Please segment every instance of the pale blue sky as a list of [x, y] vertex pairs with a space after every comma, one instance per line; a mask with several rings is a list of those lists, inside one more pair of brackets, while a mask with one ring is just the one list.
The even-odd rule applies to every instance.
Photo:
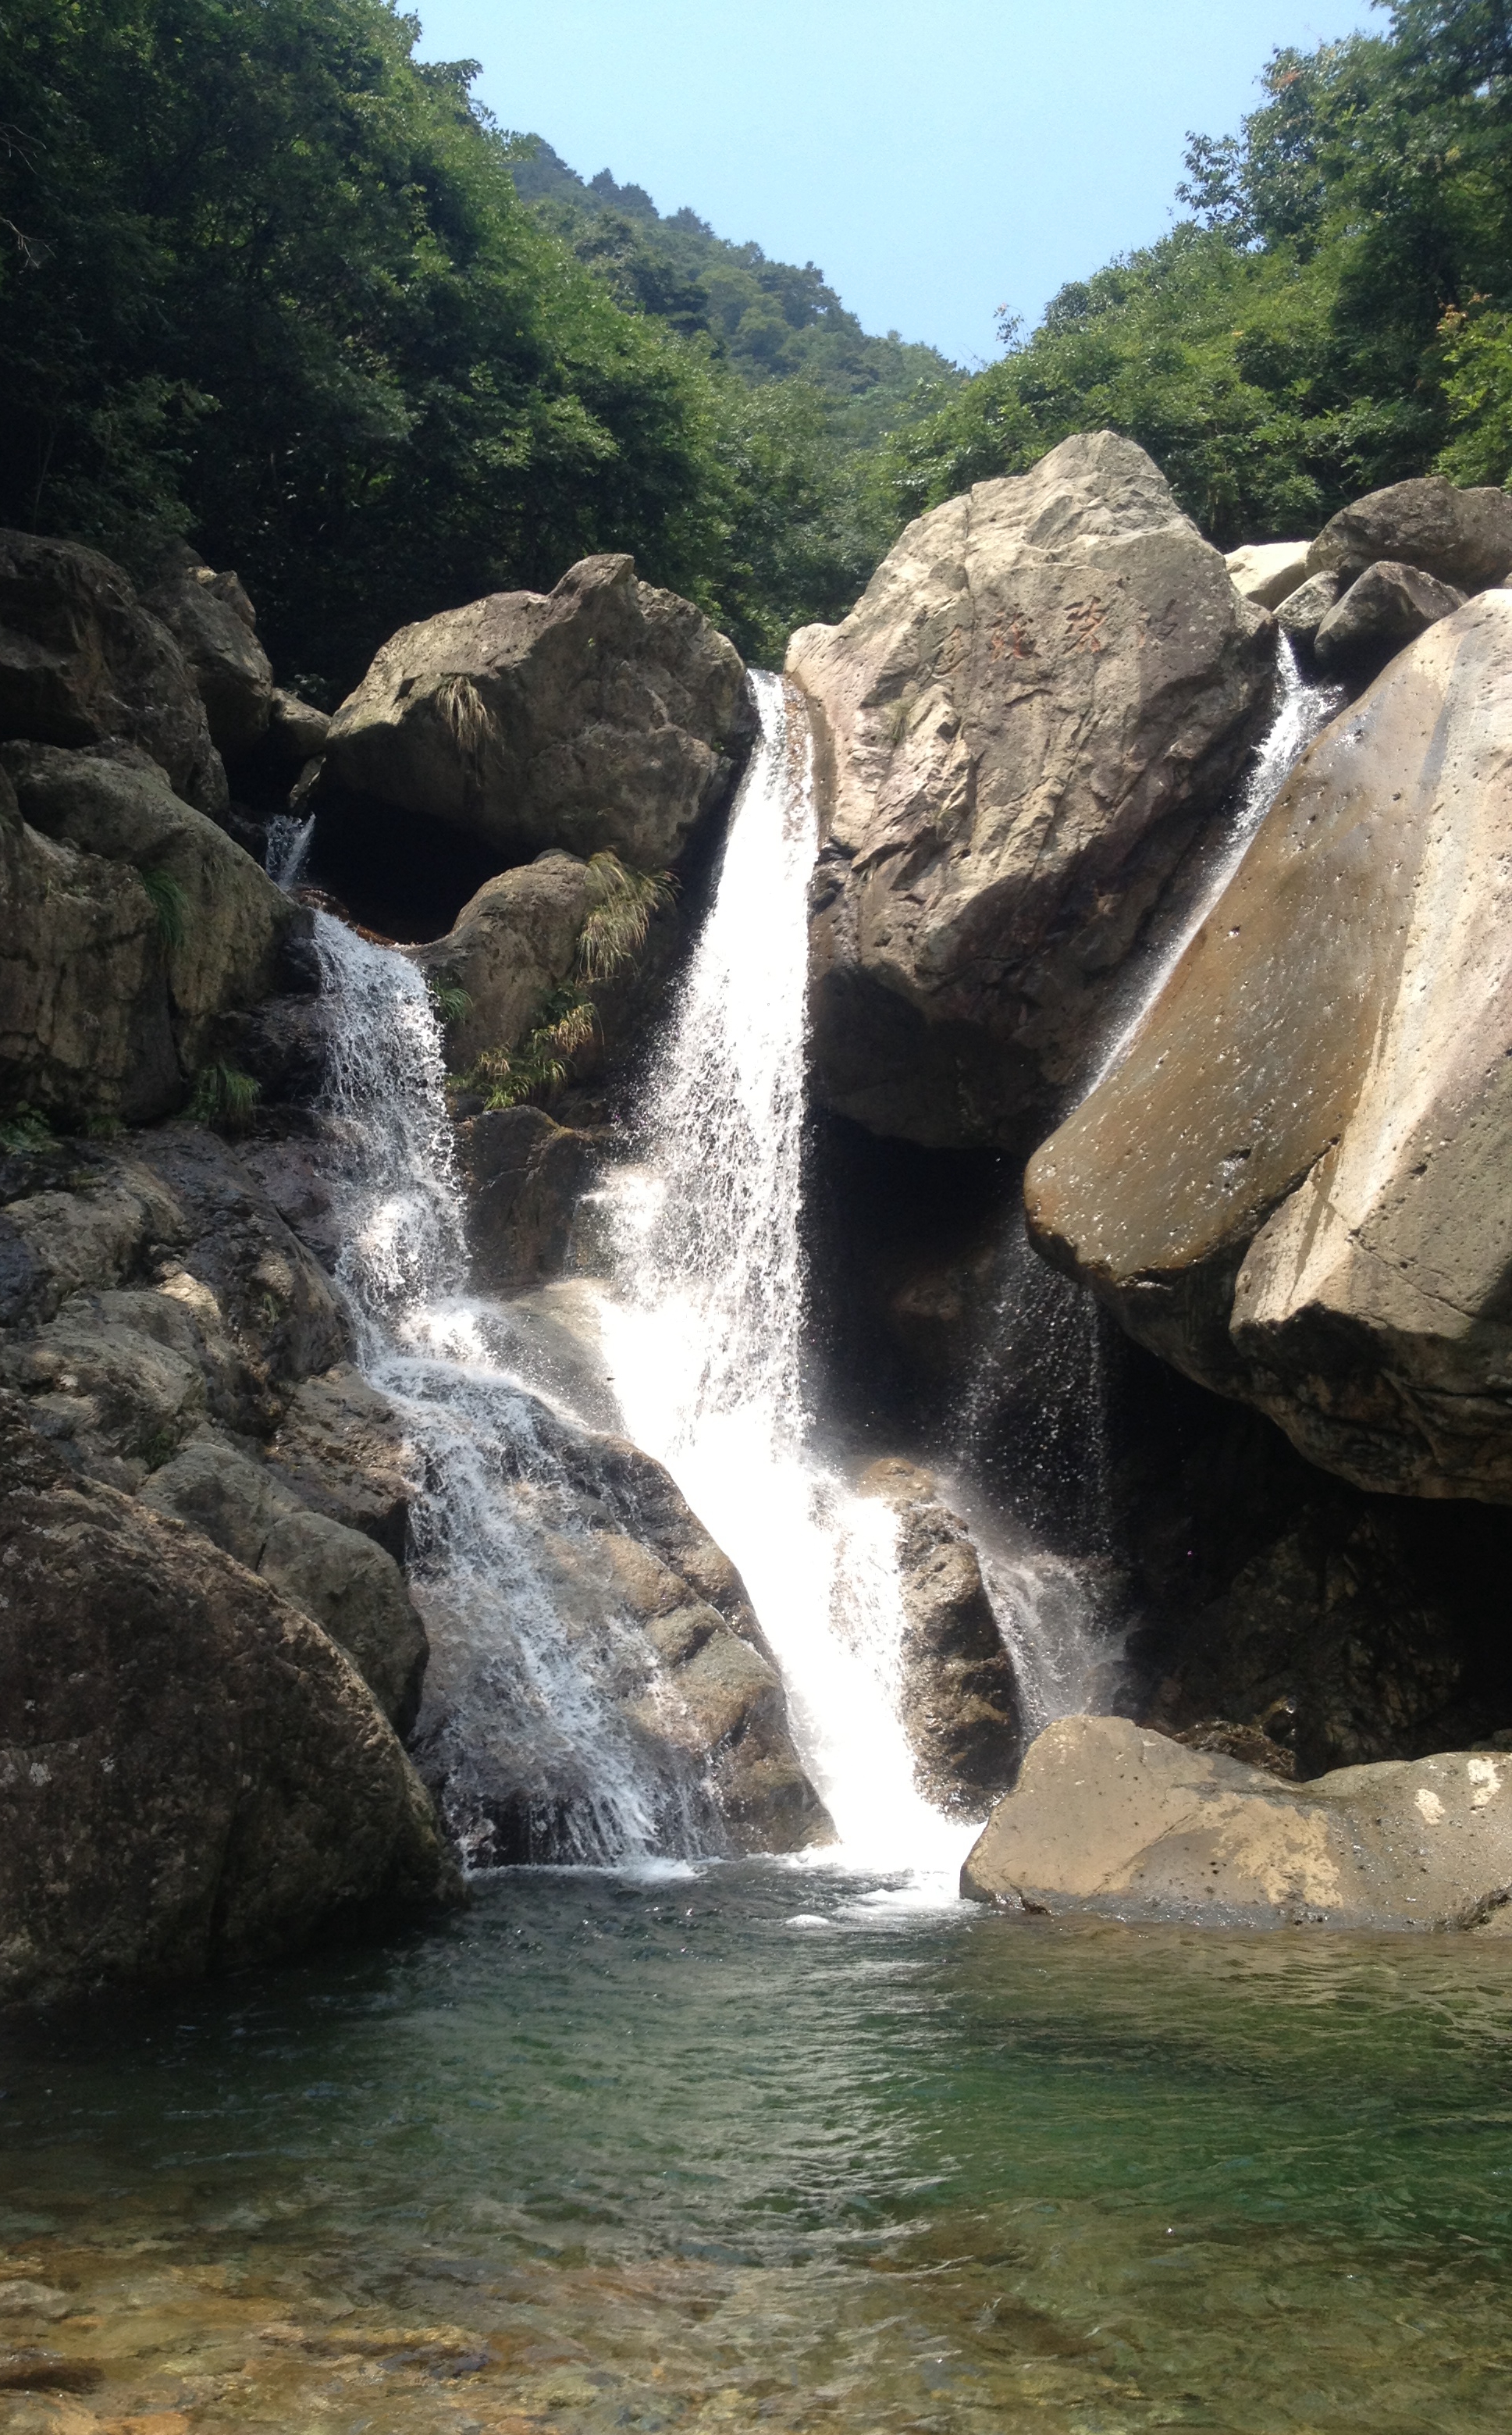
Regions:
[[537, 130], [585, 178], [604, 167], [646, 188], [663, 212], [690, 203], [724, 237], [757, 240], [773, 258], [816, 262], [868, 328], [930, 341], [962, 362], [994, 354], [994, 310], [1004, 302], [1032, 322], [1056, 287], [1167, 227], [1187, 130], [1228, 131], [1257, 99], [1254, 79], [1270, 51], [1387, 22], [1364, 0], [410, 0], [424, 21], [423, 57], [480, 59], [480, 93], [506, 127]]

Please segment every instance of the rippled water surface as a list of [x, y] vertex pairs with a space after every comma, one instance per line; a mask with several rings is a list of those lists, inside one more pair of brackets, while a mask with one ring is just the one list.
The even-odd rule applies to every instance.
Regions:
[[1009, 1920], [787, 1864], [747, 1863], [657, 1878], [513, 1872], [488, 1882], [466, 1916], [393, 1949], [351, 1951], [154, 2009], [5, 2037], [0, 2061], [0, 2426], [178, 2435], [196, 2429], [789, 2429], [1302, 2430], [1486, 2430], [1512, 2414], [1512, 1943], [1215, 1935]]

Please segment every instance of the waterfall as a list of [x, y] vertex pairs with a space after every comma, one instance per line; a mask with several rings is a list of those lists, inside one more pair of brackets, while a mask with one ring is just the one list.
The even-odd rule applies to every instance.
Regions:
[[1278, 701], [1272, 722], [1238, 791], [1231, 816], [1221, 831], [1215, 849], [1199, 860], [1194, 902], [1170, 937], [1149, 958], [1137, 960], [1131, 974], [1133, 985], [1114, 1015], [1111, 1034], [1080, 1097], [1097, 1087], [1123, 1060], [1176, 967], [1230, 882], [1293, 768], [1313, 739], [1344, 704], [1342, 687], [1305, 681], [1289, 636], [1278, 632]]
[[275, 814], [267, 823], [265, 855], [265, 866], [269, 877], [284, 890], [291, 890], [302, 878], [313, 837], [316, 815]]
[[343, 1240], [336, 1275], [352, 1318], [360, 1369], [401, 1415], [418, 1494], [411, 1510], [411, 1584], [433, 1650], [415, 1749], [466, 1856], [475, 1863], [515, 1858], [608, 1862], [717, 1847], [717, 1820], [703, 1787], [650, 1754], [621, 1714], [620, 1698], [644, 1686], [646, 1644], [607, 1596], [576, 1517], [581, 1491], [581, 1434], [568, 1431], [507, 1366], [507, 1334], [486, 1304], [468, 1299], [461, 1204], [453, 1165], [439, 1032], [421, 976], [401, 954], [366, 941], [333, 917], [318, 912], [314, 922], [330, 1035], [321, 1123]]
[[800, 699], [774, 675], [755, 675], [762, 733], [733, 810], [716, 892], [644, 1101], [644, 1156], [608, 1187], [617, 1286], [601, 1303], [601, 1327], [630, 1434], [667, 1466], [696, 1511], [740, 1569], [783, 1674], [795, 1743], [850, 1856], [884, 1864], [947, 1864], [963, 1850], [963, 1830], [922, 1800], [897, 1705], [903, 1616], [893, 1513], [881, 1500], [856, 1494], [817, 1454], [801, 1376], [807, 1309], [800, 1222], [808, 945], [807, 889], [817, 844], [809, 724]]
[[[1027, 1730], [1036, 1732], [1058, 1716], [1106, 1707], [1117, 1692], [1123, 1642], [1108, 1600], [1113, 1539], [1104, 1320], [1092, 1293], [1052, 1269], [1034, 1252], [1019, 1208], [1006, 1228], [954, 1436], [959, 1467], [956, 1498], [973, 1527], [1001, 1628], [1013, 1655]], [[1185, 950], [1228, 886], [1293, 767], [1343, 699], [1339, 689], [1304, 681], [1288, 637], [1278, 639], [1278, 693], [1273, 719], [1216, 835], [1196, 860], [1184, 895], [1151, 951], [1134, 959], [1081, 1097], [1120, 1063]]]

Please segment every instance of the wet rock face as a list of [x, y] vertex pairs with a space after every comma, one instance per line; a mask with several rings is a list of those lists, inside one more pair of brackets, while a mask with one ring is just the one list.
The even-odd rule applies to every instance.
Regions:
[[1014, 1142], [1085, 1067], [1113, 978], [1201, 820], [1222, 801], [1272, 692], [1273, 642], [1268, 615], [1239, 597], [1221, 556], [1201, 540], [1152, 462], [1133, 444], [1106, 433], [1067, 440], [1027, 475], [980, 485], [909, 527], [844, 625], [796, 634], [787, 667], [815, 706], [823, 844], [812, 899], [814, 1062], [825, 1102], [872, 1130], [939, 1147]]
[[327, 736], [326, 782], [450, 823], [488, 842], [502, 861], [522, 861], [550, 846], [584, 855], [605, 848], [643, 870], [675, 861], [699, 820], [724, 794], [754, 727], [738, 654], [691, 604], [637, 580], [630, 558], [607, 555], [579, 561], [548, 596], [502, 593], [401, 630], [380, 652], [359, 689], [338, 710]]
[[1512, 1501], [1512, 1433], [1504, 1390], [1512, 1369], [1506, 1198], [1511, 885], [1512, 594], [1495, 591], [1433, 626], [1316, 741], [1286, 786], [1234, 879], [1167, 983], [1124, 1062], [1030, 1161], [1025, 1189], [1032, 1229], [1052, 1258], [1094, 1287], [1135, 1336], [1201, 1382], [1258, 1403], [1310, 1459], [1369, 1489]]
[[1337, 1929], [1473, 1928], [1500, 1915], [1512, 1879], [1512, 1769], [1503, 1753], [1457, 1753], [1345, 1769], [1297, 1787], [1218, 1753], [1193, 1750], [1119, 1718], [1071, 1718], [1051, 1726], [1030, 1746], [1017, 1787], [997, 1807], [962, 1871], [962, 1892], [1010, 1909], [1227, 1926], [1317, 1925]]
[[426, 1657], [425, 1636], [401, 1573], [408, 1496], [402, 1436], [388, 1404], [343, 1368], [348, 1325], [323, 1273], [233, 1153], [204, 1130], [184, 1126], [139, 1135], [126, 1154], [95, 1150], [86, 1166], [65, 1164], [70, 1152], [14, 1162], [0, 1226], [0, 1378], [77, 1474], [138, 1496], [153, 1512], [175, 1517], [265, 1580], [345, 1649], [401, 1731], [414, 1720]]
[[346, 1657], [312, 1621], [203, 1537], [148, 1511], [133, 1498], [73, 1474], [8, 1397], [0, 1423], [0, 1548], [8, 1592], [0, 1615], [0, 2005], [53, 2001], [113, 1984], [153, 1984], [264, 1960], [295, 1947], [345, 1915], [421, 1906], [448, 1893], [454, 1882], [427, 1798], [372, 1696]]
[[879, 1496], [892, 1508], [898, 1521], [898, 1556], [905, 1619], [902, 1650], [902, 1716], [916, 1760], [916, 1780], [924, 1798], [945, 1812], [977, 1816], [1008, 1787], [1020, 1760], [1022, 1734], [1012, 1668], [999, 1633], [970, 1532], [940, 1495], [930, 1473], [891, 1457], [871, 1465], [857, 1483], [864, 1494]]
[[414, 1577], [434, 1652], [414, 1746], [418, 1763], [470, 1861], [484, 1864], [600, 1857], [595, 1819], [612, 1815], [615, 1770], [628, 1759], [645, 1806], [642, 1828], [668, 1843], [746, 1852], [794, 1850], [832, 1839], [833, 1828], [792, 1747], [781, 1678], [734, 1566], [704, 1530], [662, 1465], [625, 1440], [584, 1430], [522, 1390], [509, 1425], [501, 1530], [490, 1560], [506, 1592], [503, 1610], [468, 1595], [465, 1612], [453, 1612], [421, 1536]]
[[1326, 571], [1337, 576], [1343, 590], [1378, 561], [1401, 561], [1469, 595], [1503, 583], [1512, 568], [1512, 497], [1497, 487], [1460, 489], [1440, 475], [1406, 480], [1371, 493], [1333, 516], [1311, 546], [1306, 565], [1309, 579]]
[[590, 1137], [556, 1122], [542, 1109], [520, 1106], [482, 1114], [459, 1128], [459, 1155], [468, 1188], [468, 1235], [478, 1283], [491, 1291], [515, 1291], [559, 1276], [566, 1265], [576, 1209], [584, 1193], [599, 1179], [599, 1161]]
[[176, 793], [201, 812], [218, 816], [228, 801], [225, 773], [211, 739], [203, 703], [178, 643], [163, 623], [140, 603], [126, 575], [109, 561], [76, 544], [4, 530], [0, 535], [0, 736], [79, 748], [114, 739], [137, 745], [164, 771]]

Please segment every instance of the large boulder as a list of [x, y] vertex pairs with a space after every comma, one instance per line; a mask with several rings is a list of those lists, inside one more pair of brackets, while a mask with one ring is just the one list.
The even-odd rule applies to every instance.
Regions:
[[1383, 662], [1438, 620], [1464, 605], [1464, 593], [1406, 563], [1381, 561], [1366, 569], [1321, 618], [1311, 638], [1319, 665], [1328, 670], [1374, 672]]
[[[234, 571], [217, 572], [200, 563], [186, 546], [180, 549], [160, 581], [143, 596], [145, 605], [157, 615], [176, 638], [204, 705], [212, 740], [222, 754], [247, 751], [267, 731], [274, 699], [271, 665], [257, 638], [255, 612]], [[319, 751], [319, 737], [308, 750]]]
[[[196, 1069], [211, 1056], [222, 1017], [261, 1000], [277, 983], [284, 943], [310, 917], [281, 893], [255, 861], [219, 827], [176, 796], [160, 768], [141, 751], [84, 751], [14, 743], [0, 750], [26, 826], [80, 857], [75, 868], [91, 874], [98, 859], [125, 867], [128, 898], [141, 901], [143, 937], [156, 936], [157, 953], [143, 953], [130, 978], [115, 968], [108, 977], [70, 958], [51, 966], [60, 1002], [93, 1008], [98, 1084], [70, 1047], [72, 1033], [39, 1017], [34, 1051], [36, 1075], [18, 1074], [15, 1096], [77, 1115], [97, 1114], [132, 1119], [163, 1113], [181, 1103]], [[47, 953], [58, 956], [45, 891], [16, 906], [12, 935], [42, 969]], [[132, 1074], [127, 1042], [165, 1018], [179, 1064], [155, 1060], [152, 1075]]]
[[138, 745], [164, 770], [175, 791], [197, 808], [214, 817], [229, 800], [224, 770], [213, 745], [200, 695], [177, 642], [159, 618], [141, 605], [126, 574], [109, 561], [77, 544], [0, 530], [0, 738], [23, 738], [73, 748], [117, 739]]
[[176, 1457], [150, 1475], [138, 1496], [152, 1511], [175, 1516], [268, 1581], [294, 1606], [318, 1623], [352, 1660], [397, 1731], [407, 1732], [418, 1712], [427, 1652], [426, 1637], [397, 1562], [369, 1537], [302, 1505], [275, 1466], [252, 1459], [213, 1431], [200, 1429]]
[[1368, 1489], [1512, 1501], [1512, 1235], [1505, 1184], [1512, 1129], [1512, 592], [1491, 591], [1433, 627], [1317, 739], [1286, 784], [1232, 881], [1180, 958], [1123, 1060], [1030, 1161], [1024, 1192], [1035, 1238], [1057, 1264], [1094, 1287], [1133, 1335], [1204, 1384], [1259, 1404], [1309, 1457]]
[[1295, 1787], [1222, 1753], [1194, 1750], [1116, 1717], [1074, 1717], [1053, 1724], [1031, 1745], [1018, 1784], [995, 1810], [962, 1869], [962, 1893], [1012, 1910], [1234, 1926], [1310, 1925], [1340, 1929], [1475, 1928], [1501, 1917], [1512, 1888], [1512, 1765], [1503, 1753], [1459, 1753], [1348, 1768]]
[[590, 866], [578, 856], [553, 849], [488, 881], [464, 906], [447, 935], [410, 951], [412, 959], [433, 983], [460, 990], [466, 1001], [465, 1010], [447, 1025], [447, 1062], [456, 1070], [469, 1070], [484, 1051], [512, 1049], [531, 1028], [548, 995], [567, 982], [574, 971], [579, 937], [590, 908]]
[[897, 1518], [897, 1559], [905, 1622], [900, 1654], [901, 1713], [915, 1758], [916, 1782], [926, 1799], [941, 1811], [976, 1816], [1011, 1783], [1021, 1756], [1022, 1730], [1012, 1667], [983, 1580], [978, 1558], [967, 1528], [939, 1494], [933, 1476], [902, 1459], [886, 1457], [867, 1468], [858, 1484], [863, 1493], [885, 1500]]
[[0, 1426], [0, 1557], [8, 1588], [0, 1613], [0, 2004], [53, 2001], [111, 1985], [152, 1985], [263, 1960], [308, 1943], [344, 1917], [390, 1917], [445, 1895], [455, 1885], [429, 1801], [379, 1707], [352, 1664], [318, 1626], [207, 1540], [102, 1484], [69, 1476], [59, 1454], [9, 1409]]
[[814, 704], [822, 839], [813, 900], [813, 1050], [818, 1090], [831, 1106], [874, 1131], [937, 1146], [1015, 1142], [1084, 1069], [1120, 968], [1188, 844], [1230, 786], [1274, 682], [1271, 621], [1238, 596], [1222, 557], [1200, 538], [1151, 460], [1132, 442], [1105, 432], [1066, 440], [1026, 475], [978, 485], [908, 527], [843, 625], [802, 629], [791, 643], [787, 669]]
[[637, 580], [631, 558], [614, 554], [583, 560], [549, 594], [498, 594], [399, 630], [335, 717], [327, 738], [326, 781], [466, 830], [496, 851], [500, 861], [521, 861], [553, 845], [584, 855], [608, 848], [643, 870], [674, 862], [701, 816], [724, 794], [754, 725], [739, 655], [691, 603]]
[[1512, 567], [1512, 495], [1496, 487], [1460, 489], [1441, 475], [1407, 479], [1371, 493], [1335, 514], [1312, 544], [1307, 561], [1308, 577], [1326, 571], [1338, 575], [1346, 586], [1378, 560], [1405, 562], [1469, 595], [1503, 583]]
[[1226, 562], [1232, 581], [1244, 599], [1268, 609], [1277, 609], [1304, 581], [1311, 544], [1305, 541], [1247, 544], [1228, 554]]

